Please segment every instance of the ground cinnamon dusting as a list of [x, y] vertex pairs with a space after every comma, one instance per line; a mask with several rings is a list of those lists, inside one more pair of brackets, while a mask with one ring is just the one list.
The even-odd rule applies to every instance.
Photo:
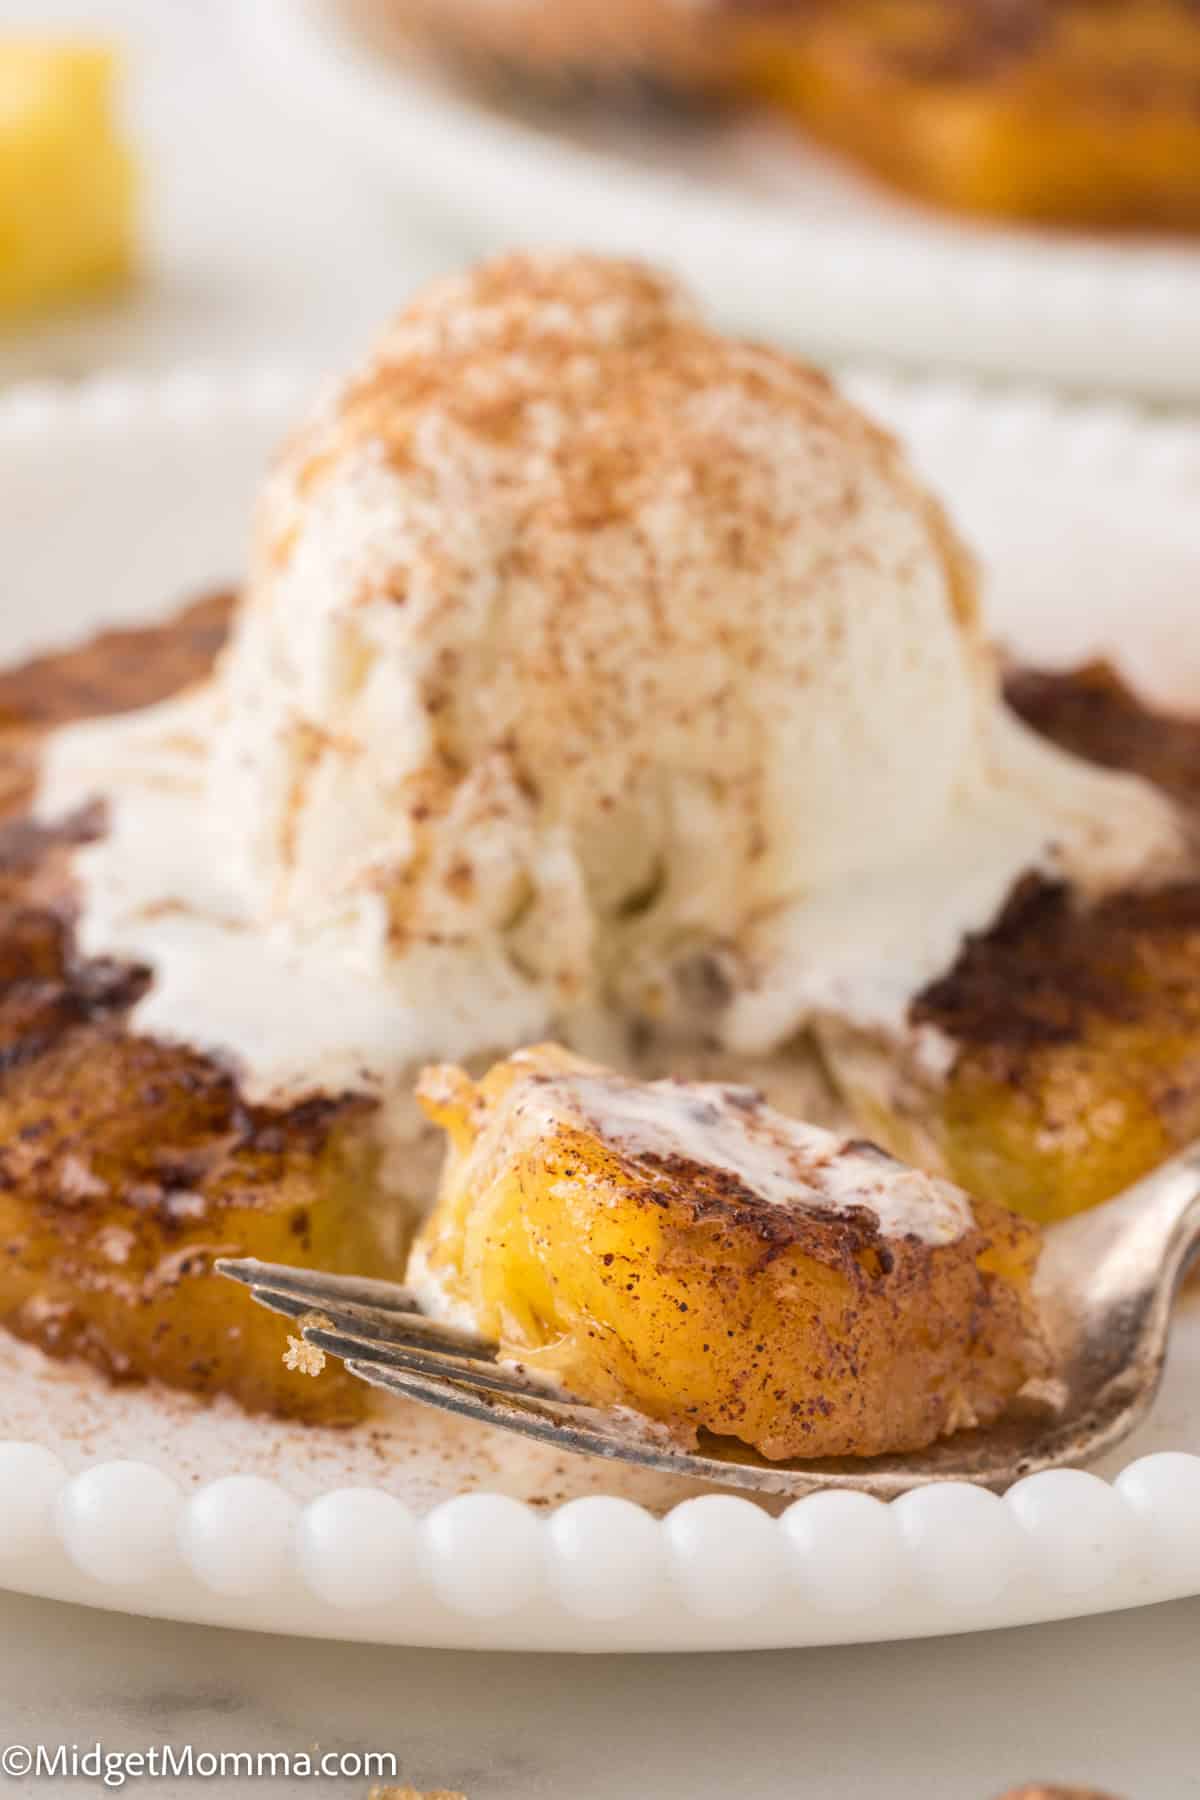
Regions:
[[111, 630], [100, 633], [76, 648], [55, 652], [0, 670], [0, 731], [16, 726], [47, 729], [61, 724], [133, 710], [163, 699], [208, 674], [226, 637], [235, 596], [225, 591], [201, 597], [173, 616], [168, 630], [159, 625]]
[[1008, 702], [1028, 724], [1062, 748], [1104, 767], [1139, 775], [1155, 784], [1186, 808], [1200, 815], [1200, 718], [1175, 714], [1148, 706], [1107, 661], [1096, 660], [1064, 673], [1021, 668], [1009, 673], [1004, 686]]
[[[516, 972], [551, 989], [556, 1011], [575, 1010], [606, 980], [607, 937], [632, 939], [664, 889], [670, 849], [699, 805], [727, 850], [694, 929], [734, 939], [751, 909], [778, 899], [775, 867], [787, 828], [773, 771], [773, 742], [848, 633], [832, 593], [843, 569], [872, 587], [889, 617], [897, 603], [887, 571], [915, 590], [932, 620], [972, 624], [977, 605], [971, 561], [894, 442], [841, 397], [822, 373], [773, 349], [729, 339], [704, 322], [674, 283], [633, 262], [514, 254], [432, 285], [386, 326], [365, 361], [320, 404], [277, 459], [260, 502], [253, 568], [224, 672], [232, 691], [263, 691], [263, 708], [246, 723], [247, 766], [262, 769], [261, 804], [244, 808], [281, 905], [321, 889], [335, 843], [339, 893], [383, 897], [390, 954], [498, 939]], [[263, 644], [286, 641], [309, 609], [327, 619], [339, 645], [337, 705], [298, 674], [267, 689]], [[679, 963], [680, 990], [652, 1003], [711, 1010], [731, 998], [741, 974], [733, 944], [726, 957]], [[387, 787], [388, 839], [382, 849], [367, 802], [384, 687], [393, 715], [412, 716]], [[654, 932], [668, 932], [666, 901], [645, 933], [645, 963], [655, 966]]]
[[[1127, 890], [1088, 908], [1067, 885], [1030, 874], [1015, 886], [1002, 912], [987, 930], [967, 937], [953, 966], [919, 995], [912, 1007], [913, 1022], [935, 1026], [959, 1045], [985, 1050], [999, 1073], [1038, 1047], [1079, 1044], [1097, 1022], [1163, 1028], [1164, 995], [1169, 996], [1170, 1030], [1200, 1018], [1194, 980], [1188, 974], [1200, 936], [1200, 880], [1181, 880], [1149, 890]], [[1032, 729], [1072, 754], [1112, 770], [1139, 776], [1164, 791], [1195, 823], [1196, 842], [1200, 844], [1200, 719], [1151, 708], [1106, 661], [1094, 661], [1067, 672], [1014, 669], [1004, 682], [1007, 701]]]
[[[1181, 882], [1162, 889], [1119, 893], [1088, 909], [1066, 885], [1030, 875], [1017, 884], [998, 920], [985, 932], [969, 935], [951, 971], [920, 993], [911, 1008], [914, 1023], [934, 1025], [955, 1042], [1019, 1058], [1035, 1047], [1080, 1042], [1091, 1023], [1152, 1024], [1161, 1015], [1161, 984], [1147, 979], [1161, 962], [1165, 971], [1189, 944], [1200, 940], [1200, 881]], [[1185, 984], [1175, 995], [1176, 1025], [1200, 1012], [1200, 996]]]
[[0, 816], [17, 814], [31, 803], [36, 776], [37, 748], [42, 734], [58, 726], [85, 719], [131, 711], [161, 700], [208, 675], [227, 634], [235, 597], [227, 591], [200, 598], [176, 614], [167, 625], [104, 631], [74, 648], [50, 653], [0, 670]]

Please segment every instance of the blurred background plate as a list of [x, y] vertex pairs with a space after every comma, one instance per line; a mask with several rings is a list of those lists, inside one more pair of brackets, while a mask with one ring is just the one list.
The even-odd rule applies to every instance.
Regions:
[[352, 32], [335, 0], [259, 0], [241, 10], [246, 39], [261, 73], [313, 123], [338, 135], [406, 195], [457, 226], [479, 251], [521, 244], [589, 246], [653, 257], [697, 285], [726, 327], [783, 341], [825, 359], [871, 355], [1176, 398], [1200, 396], [1200, 249], [1180, 240], [1117, 240], [954, 222], [888, 198], [767, 118], [621, 113], [593, 105], [572, 113], [487, 97], [414, 56], [406, 62], [377, 53]]

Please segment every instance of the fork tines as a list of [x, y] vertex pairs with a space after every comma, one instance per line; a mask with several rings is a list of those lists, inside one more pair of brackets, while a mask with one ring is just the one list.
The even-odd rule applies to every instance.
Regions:
[[447, 1323], [435, 1321], [420, 1312], [412, 1292], [398, 1284], [372, 1278], [339, 1275], [246, 1259], [217, 1259], [216, 1271], [248, 1286], [254, 1298], [267, 1309], [301, 1320], [310, 1314], [322, 1314], [322, 1322], [382, 1344], [429, 1343], [489, 1358], [495, 1356], [495, 1347], [478, 1336]]
[[[413, 1368], [392, 1367], [377, 1360], [364, 1361], [356, 1358], [344, 1364], [351, 1373], [370, 1384], [410, 1400], [480, 1422], [517, 1431], [521, 1435], [547, 1442], [560, 1450], [630, 1460], [630, 1436], [609, 1413], [569, 1399], [555, 1397], [543, 1386], [533, 1384], [522, 1392], [504, 1390], [489, 1384], [496, 1373], [494, 1366], [465, 1375], [424, 1374]], [[655, 1467], [679, 1466], [680, 1472], [687, 1473], [687, 1451], [664, 1447], [657, 1452]]]
[[[474, 1334], [423, 1316], [410, 1289], [383, 1280], [327, 1274], [249, 1259], [218, 1259], [215, 1270], [247, 1286], [260, 1305], [297, 1321], [304, 1341], [341, 1360], [352, 1376], [403, 1398], [552, 1444], [557, 1449], [643, 1464], [660, 1470], [758, 1487], [768, 1486], [758, 1470], [699, 1458], [664, 1432], [647, 1435], [648, 1421], [633, 1427], [630, 1416], [584, 1403], [515, 1362], [499, 1362], [499, 1347]], [[768, 1471], [768, 1480], [779, 1487], [775, 1472]]]
[[370, 1382], [404, 1392], [398, 1380], [383, 1377], [413, 1376], [423, 1384], [419, 1399], [436, 1398], [424, 1390], [427, 1384], [437, 1384], [440, 1393], [474, 1394], [485, 1407], [498, 1397], [536, 1402], [539, 1408], [582, 1410], [558, 1396], [545, 1383], [516, 1364], [499, 1365], [497, 1345], [454, 1326], [431, 1319], [418, 1310], [412, 1292], [397, 1284], [368, 1278], [335, 1275], [247, 1259], [219, 1259], [215, 1270], [244, 1284], [263, 1307], [299, 1321], [303, 1341], [344, 1361], [352, 1373]]

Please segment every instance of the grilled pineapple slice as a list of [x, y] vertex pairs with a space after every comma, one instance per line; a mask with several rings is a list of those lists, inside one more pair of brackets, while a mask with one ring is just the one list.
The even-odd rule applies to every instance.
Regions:
[[939, 205], [969, 213], [1107, 227], [1200, 228], [1200, 18], [1187, 0], [1130, 0], [1098, 7], [1093, 0], [1046, 0], [1018, 7], [963, 5], [960, 0], [819, 0], [796, 14], [751, 14], [733, 57], [745, 85], [794, 116], [806, 130], [898, 188]]
[[287, 1111], [244, 1107], [229, 1074], [201, 1055], [130, 1034], [120, 1017], [142, 986], [141, 973], [96, 962], [71, 968], [67, 929], [52, 913], [31, 911], [0, 920], [0, 1040], [10, 1058], [0, 1074], [0, 1324], [53, 1355], [82, 1357], [116, 1380], [153, 1379], [203, 1395], [227, 1392], [250, 1411], [277, 1411], [329, 1422], [349, 1421], [363, 1413], [362, 1386], [333, 1367], [316, 1382], [296, 1383], [281, 1364], [285, 1333], [279, 1322], [244, 1305], [244, 1295], [211, 1272], [215, 1256], [233, 1253], [333, 1269], [387, 1268], [363, 1202], [372, 1185], [374, 1154], [363, 1101], [314, 1101]]
[[1200, 884], [1186, 883], [1143, 894], [1130, 892], [1087, 909], [1064, 887], [1032, 878], [1021, 884], [993, 929], [969, 941], [953, 969], [917, 999], [913, 1023], [936, 1028], [949, 1051], [949, 1073], [929, 1077], [893, 1043], [873, 1043], [834, 1021], [823, 1027], [822, 1045], [841, 1090], [864, 1126], [895, 1152], [1045, 1224], [1093, 1206], [1130, 1185], [1200, 1134]]
[[1159, 788], [1200, 826], [1200, 718], [1149, 706], [1109, 661], [1097, 659], [1068, 670], [1048, 671], [1020, 667], [1010, 671], [1005, 681], [1005, 698], [1026, 724], [1072, 754], [1105, 767], [1138, 775]]
[[297, 1382], [282, 1366], [286, 1330], [210, 1270], [215, 1255], [233, 1253], [325, 1268], [399, 1273], [394, 1254], [377, 1242], [371, 1218], [375, 1154], [365, 1099], [330, 1099], [284, 1109], [246, 1107], [229, 1072], [205, 1056], [134, 1035], [125, 1016], [146, 985], [146, 971], [77, 957], [70, 927], [70, 850], [103, 827], [99, 813], [87, 812], [51, 830], [20, 816], [29, 798], [40, 732], [65, 719], [147, 704], [206, 672], [224, 635], [229, 599], [214, 596], [159, 627], [105, 634], [77, 651], [60, 653], [0, 675], [0, 811], [15, 815], [0, 827], [0, 1324], [55, 1356], [84, 1358], [117, 1380], [154, 1379], [203, 1395], [229, 1393], [246, 1407], [341, 1423], [362, 1415], [367, 1390], [333, 1365], [315, 1381]]
[[[841, 1022], [824, 1020], [818, 1033], [829, 1074], [857, 1120], [895, 1154], [1002, 1201], [1045, 1225], [1110, 1198], [1200, 1135], [1200, 882], [1183, 881], [1151, 891], [1128, 891], [1090, 908], [1064, 887], [1031, 878], [1019, 885], [995, 925], [967, 942], [953, 968], [916, 1000], [911, 1020], [918, 1029], [909, 1045], [872, 1039]], [[1067, 672], [1014, 671], [1005, 684], [1009, 702], [1028, 724], [1074, 755], [1142, 777], [1173, 799], [1200, 839], [1200, 720], [1150, 709], [1108, 663], [1093, 662]], [[935, 1029], [940, 1053], [931, 1063], [920, 1042], [922, 1026]]]
[[32, 805], [41, 737], [54, 727], [92, 717], [117, 714], [154, 704], [209, 674], [227, 635], [235, 598], [231, 592], [216, 592], [196, 599], [160, 624], [104, 631], [80, 645], [0, 669], [0, 818], [18, 817]]
[[414, 1249], [409, 1273], [431, 1305], [470, 1321], [528, 1367], [544, 1370], [582, 1398], [628, 1405], [690, 1437], [700, 1428], [740, 1439], [771, 1458], [872, 1454], [920, 1448], [945, 1433], [993, 1418], [1043, 1362], [1028, 1286], [1040, 1246], [1037, 1231], [1003, 1210], [903, 1168], [871, 1144], [849, 1142], [771, 1112], [751, 1090], [685, 1083], [634, 1084], [549, 1045], [498, 1063], [477, 1087], [457, 1068], [433, 1068], [423, 1078], [419, 1097], [452, 1141], [439, 1200]]

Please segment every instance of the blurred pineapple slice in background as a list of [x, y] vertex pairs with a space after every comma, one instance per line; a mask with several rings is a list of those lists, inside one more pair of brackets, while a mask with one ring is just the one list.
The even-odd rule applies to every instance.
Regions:
[[776, 0], [748, 7], [739, 67], [746, 85], [796, 118], [806, 131], [904, 192], [965, 213], [1101, 228], [1200, 229], [1200, 9], [1193, 0], [988, 0]]
[[134, 233], [134, 172], [132, 158], [118, 136], [113, 105], [117, 58], [102, 45], [74, 41], [0, 36], [0, 318], [23, 314], [104, 289], [124, 279], [132, 268]]

